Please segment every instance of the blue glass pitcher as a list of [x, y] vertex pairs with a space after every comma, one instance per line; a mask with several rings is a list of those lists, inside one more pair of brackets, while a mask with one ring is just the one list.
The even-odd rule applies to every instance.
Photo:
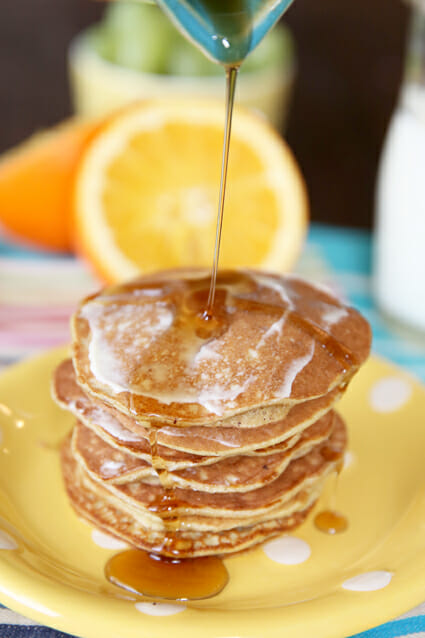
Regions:
[[212, 60], [226, 66], [238, 66], [244, 59], [258, 44], [291, 4], [292, 0], [157, 0], [158, 4], [169, 16], [180, 30], [191, 40]]

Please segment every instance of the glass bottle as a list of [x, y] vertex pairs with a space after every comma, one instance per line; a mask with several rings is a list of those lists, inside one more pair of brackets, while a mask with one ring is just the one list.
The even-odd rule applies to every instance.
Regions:
[[389, 315], [425, 332], [425, 0], [411, 0], [412, 12], [406, 59], [405, 72], [397, 106], [390, 123], [383, 149], [378, 176], [376, 199], [376, 219], [374, 269], [374, 283], [376, 299], [381, 309]]

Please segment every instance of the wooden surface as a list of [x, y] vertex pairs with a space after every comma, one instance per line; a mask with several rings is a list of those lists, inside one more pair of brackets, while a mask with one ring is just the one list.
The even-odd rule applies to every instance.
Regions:
[[[341, 224], [365, 226], [372, 224], [374, 182], [379, 153], [390, 114], [394, 105], [400, 80], [407, 15], [407, 11], [401, 0], [296, 0], [286, 18], [294, 33], [297, 44], [299, 65], [297, 81], [287, 136], [303, 169], [309, 188], [314, 219]], [[102, 4], [90, 0], [0, 0], [0, 151], [9, 148], [35, 130], [58, 121], [70, 112], [66, 73], [66, 50], [71, 37], [101, 14]]]

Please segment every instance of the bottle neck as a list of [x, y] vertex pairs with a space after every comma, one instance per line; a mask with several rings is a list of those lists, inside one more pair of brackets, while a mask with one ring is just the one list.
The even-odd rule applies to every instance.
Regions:
[[425, 87], [425, 0], [411, 0], [412, 10], [408, 39], [406, 57], [404, 83], [421, 85]]
[[425, 122], [425, 0], [411, 0], [412, 8], [411, 19], [407, 43], [405, 69], [403, 81], [399, 98], [399, 105], [404, 109], [413, 114], [422, 121]]

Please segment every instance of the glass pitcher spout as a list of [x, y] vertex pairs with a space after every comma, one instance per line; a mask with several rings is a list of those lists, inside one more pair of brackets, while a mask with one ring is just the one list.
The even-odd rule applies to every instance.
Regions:
[[158, 3], [182, 32], [212, 60], [226, 66], [238, 66], [259, 43], [291, 4], [292, 0], [157, 0]]

